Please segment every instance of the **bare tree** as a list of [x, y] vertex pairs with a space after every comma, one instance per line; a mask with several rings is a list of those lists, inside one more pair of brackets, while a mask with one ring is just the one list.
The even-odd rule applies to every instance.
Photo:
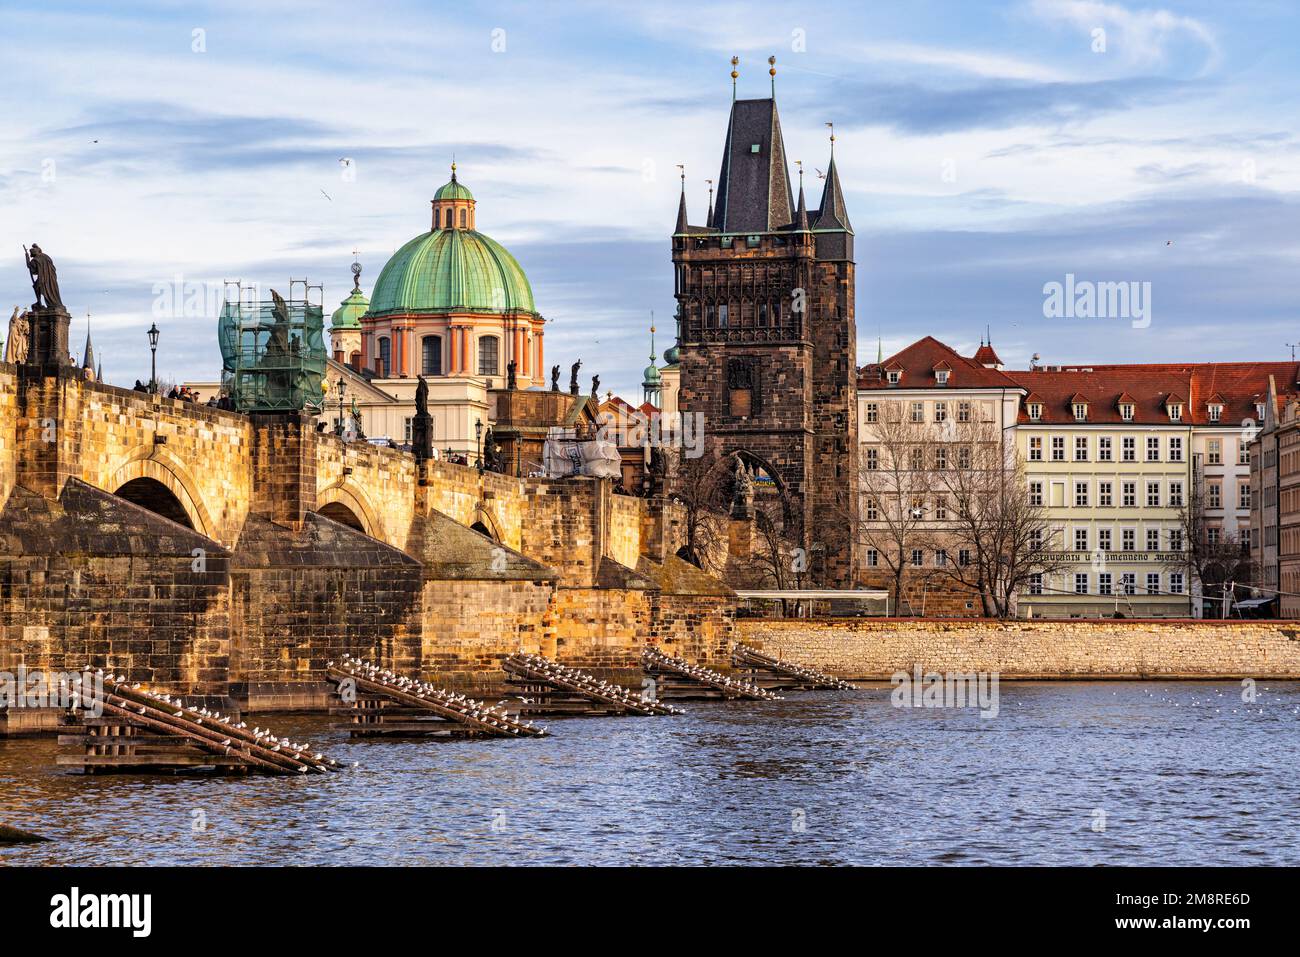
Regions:
[[720, 578], [725, 566], [728, 547], [729, 476], [727, 466], [731, 459], [709, 457], [687, 458], [677, 450], [668, 458], [668, 499], [682, 507], [685, 518], [682, 558]]
[[923, 422], [914, 421], [910, 415], [905, 415], [899, 402], [884, 403], [880, 420], [870, 425], [869, 442], [864, 445], [859, 464], [859, 490], [861, 497], [853, 532], [864, 549], [872, 550], [893, 579], [895, 614], [901, 614], [906, 599], [903, 589], [904, 578], [911, 563], [913, 550], [924, 546], [927, 538], [924, 498], [936, 436]]
[[1069, 565], [1061, 551], [1052, 549], [1053, 530], [1042, 502], [1031, 500], [1022, 458], [993, 422], [951, 423], [943, 431], [944, 452], [938, 454], [930, 482], [935, 495], [929, 532], [931, 547], [957, 554], [957, 560], [944, 562], [939, 569], [946, 577], [978, 593], [985, 617], [1007, 618], [1015, 615], [1017, 598], [1034, 576], [1051, 574]]
[[1193, 484], [1192, 491], [1178, 512], [1179, 548], [1170, 548], [1178, 557], [1166, 563], [1170, 569], [1181, 571], [1197, 584], [1201, 595], [1216, 602], [1221, 618], [1229, 617], [1236, 587], [1249, 584], [1254, 578], [1255, 567], [1253, 559], [1243, 546], [1235, 531], [1226, 529], [1207, 517], [1208, 491], [1203, 480], [1198, 478]]

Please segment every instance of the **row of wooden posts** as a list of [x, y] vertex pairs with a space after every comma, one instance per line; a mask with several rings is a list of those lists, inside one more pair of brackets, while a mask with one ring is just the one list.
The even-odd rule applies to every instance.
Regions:
[[[734, 677], [648, 647], [642, 655], [643, 688], [638, 692], [539, 655], [519, 653], [505, 659], [502, 666], [513, 696], [493, 704], [416, 680], [349, 655], [326, 669], [338, 703], [330, 712], [345, 719], [352, 737], [509, 738], [541, 737], [549, 733], [531, 718], [614, 715], [663, 716], [683, 714], [670, 700], [782, 700], [776, 691], [790, 689], [849, 689], [853, 686], [821, 672], [789, 663], [738, 644], [733, 649]], [[189, 706], [180, 699], [128, 683], [126, 677], [87, 671], [97, 687], [78, 684], [83, 711], [78, 732], [60, 735], [59, 765], [79, 767], [85, 772], [206, 770], [222, 773], [309, 774], [338, 770], [343, 766], [309, 745], [291, 742], [217, 712]]]

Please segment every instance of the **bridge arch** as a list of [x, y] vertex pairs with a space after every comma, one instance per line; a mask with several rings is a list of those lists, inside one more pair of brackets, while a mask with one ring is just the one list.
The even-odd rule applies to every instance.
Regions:
[[383, 524], [363, 491], [350, 482], [328, 486], [318, 491], [315, 511], [325, 517], [358, 530], [373, 538], [387, 542]]
[[497, 519], [481, 500], [475, 503], [475, 509], [474, 522], [469, 526], [474, 530], [499, 543], [503, 541], [500, 525]]
[[175, 508], [179, 507], [188, 521], [180, 522], [209, 538], [219, 540], [219, 530], [197, 491], [198, 485], [180, 460], [166, 448], [156, 446], [138, 448], [109, 477], [105, 489], [172, 520], [177, 521]]

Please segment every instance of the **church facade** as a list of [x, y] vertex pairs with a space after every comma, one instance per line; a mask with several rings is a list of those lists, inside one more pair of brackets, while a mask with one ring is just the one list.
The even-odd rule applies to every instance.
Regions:
[[734, 99], [715, 193], [704, 226], [689, 223], [684, 186], [672, 242], [679, 330], [680, 410], [703, 413], [707, 456], [740, 457], [770, 500], [770, 511], [781, 524], [783, 538], [805, 549], [807, 584], [852, 587], [856, 576], [856, 336], [854, 292], [854, 239], [832, 151], [819, 208], [807, 209], [801, 175], [797, 199], [792, 191], [776, 99]]

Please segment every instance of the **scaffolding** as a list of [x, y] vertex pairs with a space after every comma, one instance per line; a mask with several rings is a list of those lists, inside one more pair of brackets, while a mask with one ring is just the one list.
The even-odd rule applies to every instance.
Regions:
[[223, 361], [222, 392], [229, 396], [237, 412], [300, 411], [319, 413], [323, 410], [327, 352], [324, 340], [323, 302], [310, 302], [314, 290], [320, 299], [323, 287], [292, 279], [287, 301], [272, 289], [270, 301], [258, 301], [256, 287], [226, 280], [224, 301], [219, 319], [218, 337]]

